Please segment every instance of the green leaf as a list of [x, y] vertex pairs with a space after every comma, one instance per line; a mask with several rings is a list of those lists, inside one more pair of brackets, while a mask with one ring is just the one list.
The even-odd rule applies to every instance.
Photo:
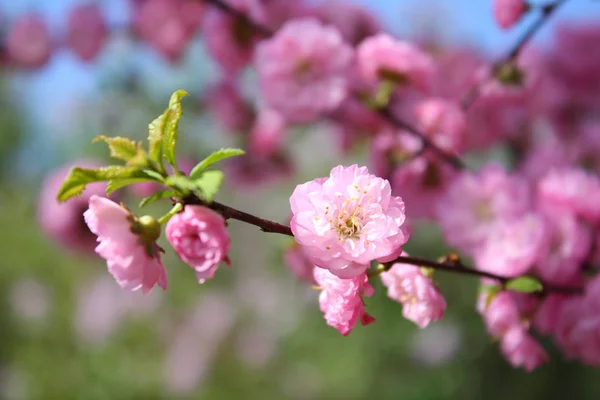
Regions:
[[223, 148], [219, 150], [214, 152], [207, 157], [195, 166], [190, 174], [191, 179], [199, 178], [203, 171], [208, 167], [224, 159], [236, 156], [244, 155], [246, 153], [242, 149], [232, 148]]
[[182, 98], [189, 95], [185, 90], [177, 90], [172, 96], [169, 103], [169, 116], [166, 122], [165, 137], [163, 143], [163, 153], [165, 158], [172, 166], [177, 167], [176, 163], [175, 148], [178, 138], [178, 125], [183, 113], [181, 102]]
[[222, 171], [214, 170], [206, 171], [198, 178], [193, 181], [194, 187], [195, 187], [194, 192], [205, 201], [211, 202], [215, 195], [218, 191], [224, 179], [224, 175]]
[[177, 90], [171, 97], [168, 108], [164, 112], [149, 125], [149, 151], [150, 159], [161, 164], [163, 155], [171, 165], [176, 166], [175, 155], [175, 145], [177, 141], [177, 134], [178, 124], [182, 114], [181, 99], [189, 94], [183, 90]]
[[188, 177], [184, 176], [173, 175], [168, 177], [165, 181], [165, 185], [181, 191], [191, 191], [197, 188], [196, 187], [192, 180]]
[[147, 169], [143, 170], [143, 171], [147, 176], [152, 178], [158, 181], [159, 182], [164, 182], [164, 177], [159, 173], [155, 171]]
[[119, 189], [134, 184], [147, 182], [150, 181], [146, 178], [130, 178], [128, 179], [124, 179], [110, 180], [107, 185], [106, 192], [107, 196], [109, 196], [114, 192]]
[[515, 291], [525, 293], [529, 293], [540, 292], [544, 289], [542, 283], [538, 280], [532, 277], [527, 276], [523, 276], [518, 278], [508, 280], [504, 286], [507, 289]]
[[494, 284], [482, 284], [479, 288], [479, 292], [480, 294], [484, 294], [486, 295], [485, 302], [485, 309], [487, 309], [495, 297], [501, 292], [502, 288], [500, 285]]
[[136, 142], [126, 137], [115, 137], [113, 138], [105, 136], [97, 136], [92, 142], [104, 141], [109, 147], [111, 157], [125, 161], [130, 166], [142, 166], [146, 164], [146, 154], [142, 147], [141, 143]]
[[140, 201], [139, 205], [140, 209], [158, 200], [168, 197], [177, 195], [175, 192], [167, 190], [163, 190], [158, 192], [157, 192], [150, 196], [146, 197]]
[[60, 203], [70, 198], [81, 194], [85, 188], [87, 184], [95, 182], [105, 181], [120, 180], [134, 178], [146, 178], [144, 172], [140, 169], [135, 167], [119, 166], [110, 166], [96, 169], [72, 168], [65, 180], [57, 195], [57, 199]]

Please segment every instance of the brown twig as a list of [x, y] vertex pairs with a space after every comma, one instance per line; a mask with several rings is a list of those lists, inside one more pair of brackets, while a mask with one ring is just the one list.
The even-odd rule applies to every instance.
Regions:
[[[226, 219], [231, 219], [240, 221], [260, 228], [263, 232], [280, 234], [294, 237], [292, 231], [289, 226], [255, 216], [220, 203], [214, 202], [208, 203], [193, 195], [183, 199], [182, 203], [187, 204], [203, 205], [221, 214]], [[408, 256], [400, 256], [393, 261], [384, 264], [387, 271], [394, 263], [402, 263], [460, 274], [492, 279], [504, 284], [512, 278], [510, 278], [479, 270], [467, 267], [460, 262], [441, 262], [420, 258]], [[543, 283], [544, 293], [581, 294], [582, 288], [553, 286]]]

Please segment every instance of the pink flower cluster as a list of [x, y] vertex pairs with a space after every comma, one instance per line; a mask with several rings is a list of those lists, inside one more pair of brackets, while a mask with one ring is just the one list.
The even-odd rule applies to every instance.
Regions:
[[[42, 67], [50, 60], [51, 55], [59, 43], [55, 43], [45, 20], [39, 14], [27, 14], [14, 21], [10, 27], [6, 41], [9, 62], [18, 67], [32, 69]], [[74, 7], [68, 17], [66, 35], [64, 45], [83, 61], [87, 62], [96, 58], [103, 48], [108, 36], [108, 31], [100, 7], [94, 4], [85, 4]]]
[[485, 321], [489, 333], [500, 340], [500, 347], [503, 354], [509, 363], [516, 367], [522, 367], [530, 372], [549, 360], [549, 356], [538, 342], [528, 333], [530, 322], [522, 320], [525, 314], [526, 299], [519, 299], [519, 294], [506, 291], [502, 291], [494, 297], [492, 301], [487, 304], [488, 293], [483, 293], [480, 297], [478, 307]]
[[[109, 199], [90, 194], [88, 210], [77, 215], [78, 208], [73, 200], [59, 207], [44, 206], [40, 210], [40, 222], [45, 229], [59, 240], [74, 248], [73, 238], [81, 235], [74, 225], [77, 218], [82, 218], [89, 229], [97, 238], [98, 245], [94, 251], [107, 261], [108, 270], [122, 288], [133, 291], [141, 289], [145, 295], [157, 284], [163, 288], [167, 288], [166, 272], [161, 260], [161, 252], [165, 252], [155, 242], [160, 237], [161, 225], [157, 220], [148, 216], [138, 218], [126, 209]], [[212, 278], [221, 262], [228, 263], [229, 239], [224, 218], [219, 214], [205, 207], [188, 205], [183, 211], [173, 216], [167, 224], [166, 231], [167, 239], [181, 259], [193, 268], [200, 284]], [[44, 193], [42, 198], [47, 204], [52, 204]], [[57, 186], [49, 185], [46, 190], [56, 190]], [[63, 174], [59, 172], [59, 178], [63, 180]], [[90, 193], [90, 187], [83, 193]]]
[[[364, 310], [363, 296], [370, 297], [374, 291], [368, 280], [366, 271], [371, 261], [390, 262], [403, 253], [401, 247], [408, 239], [408, 234], [404, 226], [404, 204], [400, 198], [391, 196], [389, 182], [368, 173], [366, 168], [355, 165], [348, 167], [339, 166], [333, 169], [328, 178], [320, 178], [298, 186], [290, 198], [293, 214], [291, 225], [294, 236], [300, 247], [288, 251], [286, 258], [296, 274], [303, 278], [307, 271], [313, 270], [315, 280], [322, 290], [320, 297], [320, 306], [328, 323], [346, 336], [360, 319], [364, 326], [374, 320]], [[404, 316], [422, 328], [442, 317], [446, 306], [444, 299], [433, 282], [417, 267], [400, 264], [392, 264], [388, 271], [381, 274], [384, 285], [388, 287], [388, 295], [403, 305]]]

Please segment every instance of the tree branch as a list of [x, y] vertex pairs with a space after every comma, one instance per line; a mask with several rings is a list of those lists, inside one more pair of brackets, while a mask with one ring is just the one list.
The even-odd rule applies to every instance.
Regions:
[[[191, 195], [181, 201], [184, 204], [202, 205], [211, 209], [221, 214], [226, 220], [229, 219], [237, 220], [260, 228], [263, 232], [280, 234], [293, 237], [292, 229], [289, 226], [255, 216], [228, 206], [217, 202], [208, 203], [195, 196]], [[386, 270], [390, 269], [394, 263], [401, 263], [431, 268], [437, 270], [441, 270], [453, 273], [468, 275], [496, 280], [503, 284], [512, 278], [510, 278], [483, 271], [481, 271], [465, 266], [459, 262], [439, 262], [431, 260], [408, 256], [400, 256], [393, 261], [384, 264]], [[553, 286], [542, 282], [545, 293], [581, 294], [583, 288]]]
[[[540, 7], [540, 15], [536, 20], [525, 32], [506, 55], [494, 63], [491, 69], [494, 74], [501, 66], [516, 60], [522, 51], [535, 35], [545, 24], [549, 19], [567, 0], [555, 0], [554, 2]], [[462, 107], [466, 110], [470, 108], [472, 104], [476, 101], [481, 92], [482, 87], [490, 80], [490, 77], [486, 77], [473, 85], [466, 93], [461, 102]]]

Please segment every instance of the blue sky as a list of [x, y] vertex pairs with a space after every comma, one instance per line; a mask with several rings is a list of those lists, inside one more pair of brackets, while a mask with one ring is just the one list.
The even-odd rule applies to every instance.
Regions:
[[[155, 90], [161, 91], [161, 87], [202, 86], [206, 75], [206, 68], [200, 61], [203, 53], [197, 48], [182, 67], [172, 70], [163, 61], [143, 52], [131, 52], [127, 42], [112, 43], [111, 50], [105, 53], [95, 65], [84, 66], [65, 52], [55, 54], [49, 65], [42, 72], [28, 73], [17, 73], [15, 77], [15, 88], [22, 93], [25, 89], [27, 94], [27, 107], [32, 116], [29, 120], [30, 127], [40, 139], [35, 147], [44, 148], [49, 145], [56, 145], [61, 113], [69, 109], [72, 103], [93, 94], [102, 82], [102, 78], [133, 66], [159, 84], [154, 86]], [[391, 30], [401, 35], [409, 35], [419, 28], [443, 30], [439, 32], [449, 42], [470, 42], [493, 55], [502, 54], [513, 44], [532, 18], [527, 18], [514, 29], [507, 32], [499, 29], [494, 23], [491, 10], [493, 0], [353, 0], [367, 6], [380, 15]], [[37, 11], [45, 15], [54, 33], [60, 34], [64, 26], [66, 14], [72, 5], [90, 0], [0, 0], [1, 13], [9, 20], [22, 13]], [[536, 38], [537, 42], [551, 38], [552, 27], [561, 22], [571, 20], [600, 20], [600, 0], [570, 0], [556, 14]], [[110, 23], [114, 25], [123, 25], [129, 18], [129, 0], [101, 0]], [[35, 155], [39, 148], [31, 148]], [[419, 22], [429, 21], [425, 26]], [[200, 63], [202, 70], [198, 70]]]

